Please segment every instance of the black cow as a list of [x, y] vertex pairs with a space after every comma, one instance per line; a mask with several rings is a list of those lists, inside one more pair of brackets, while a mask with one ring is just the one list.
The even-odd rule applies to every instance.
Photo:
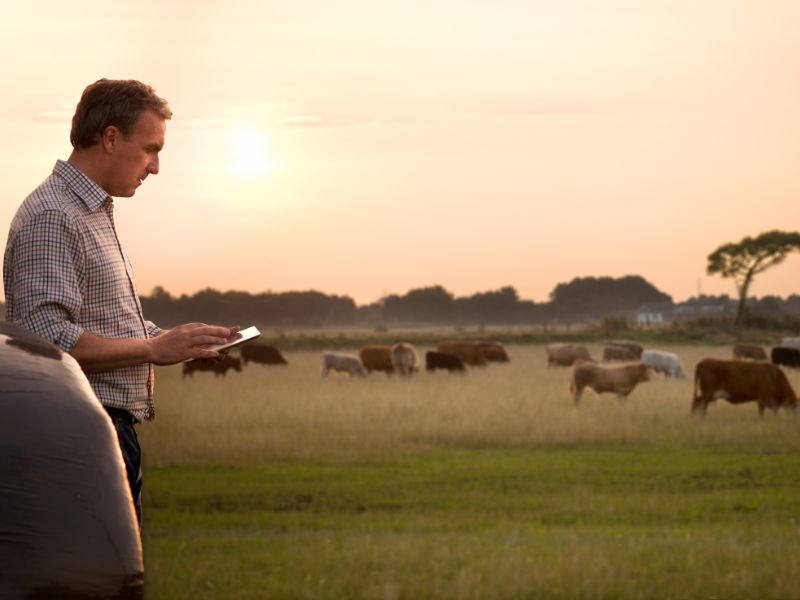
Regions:
[[452, 372], [465, 372], [465, 367], [463, 362], [459, 357], [446, 353], [435, 351], [428, 351], [426, 354], [426, 370], [430, 372], [434, 371], [437, 369], [443, 369]]
[[233, 370], [239, 372], [242, 370], [241, 363], [241, 359], [237, 357], [224, 356], [219, 359], [196, 359], [183, 363], [182, 372], [183, 378], [187, 375], [192, 376], [195, 371], [207, 371], [212, 372], [217, 376], [225, 376], [228, 370]]
[[781, 365], [792, 368], [800, 368], [800, 349], [792, 347], [783, 346], [773, 347], [771, 354], [771, 362], [777, 365]]
[[250, 362], [268, 365], [288, 365], [288, 363], [277, 348], [272, 346], [257, 344], [246, 344], [241, 347], [240, 353], [245, 366]]

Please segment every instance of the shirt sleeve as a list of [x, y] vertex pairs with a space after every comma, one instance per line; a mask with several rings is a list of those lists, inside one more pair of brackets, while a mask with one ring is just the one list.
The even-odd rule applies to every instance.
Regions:
[[159, 333], [163, 330], [151, 321], [145, 321], [146, 330], [149, 338], [155, 337]]
[[13, 245], [10, 282], [15, 305], [15, 321], [27, 329], [57, 345], [67, 352], [71, 350], [84, 330], [78, 325], [83, 298], [80, 283], [84, 266], [83, 251], [76, 231], [65, 214], [59, 211], [45, 211], [32, 217], [17, 233], [14, 239], [8, 242]]

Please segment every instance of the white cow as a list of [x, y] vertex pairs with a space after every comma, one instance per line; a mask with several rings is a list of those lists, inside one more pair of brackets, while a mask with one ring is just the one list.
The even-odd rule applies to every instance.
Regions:
[[338, 372], [345, 372], [352, 376], [365, 377], [367, 373], [358, 356], [347, 354], [332, 352], [324, 352], [322, 356], [322, 364], [321, 377], [326, 378], [331, 370]]
[[418, 370], [419, 366], [419, 362], [417, 353], [413, 345], [406, 343], [396, 343], [391, 348], [391, 359], [395, 372], [401, 376], [408, 377]]
[[642, 352], [641, 362], [650, 367], [655, 371], [663, 373], [670, 377], [680, 379], [686, 379], [686, 373], [681, 360], [678, 356], [673, 353], [656, 350], [646, 350]]
[[787, 347], [800, 348], [800, 337], [784, 337], [781, 343], [781, 347]]

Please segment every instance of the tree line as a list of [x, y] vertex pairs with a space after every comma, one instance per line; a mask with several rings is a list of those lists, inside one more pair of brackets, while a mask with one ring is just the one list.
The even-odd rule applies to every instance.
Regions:
[[[253, 294], [247, 292], [206, 289], [191, 295], [172, 296], [162, 287], [156, 287], [150, 295], [140, 298], [146, 317], [166, 327], [193, 321], [246, 324], [277, 328], [342, 326], [453, 325], [487, 325], [597, 323], [609, 317], [619, 317], [634, 321], [639, 310], [662, 311], [668, 319], [675, 307], [672, 298], [639, 276], [616, 277], [579, 277], [556, 286], [545, 303], [521, 299], [513, 286], [457, 297], [440, 285], [412, 289], [404, 294], [390, 294], [370, 304], [358, 305], [350, 296], [330, 295], [315, 291], [269, 292]], [[748, 299], [750, 313], [779, 317], [783, 315], [800, 316], [800, 296], [793, 295], [786, 299], [775, 296]], [[723, 295], [694, 297], [680, 306], [703, 315], [703, 307], [713, 307], [721, 315], [734, 315], [737, 301]]]
[[[634, 321], [639, 311], [662, 312], [665, 317], [694, 316], [734, 317], [737, 313], [741, 298], [734, 299], [726, 295], [698, 295], [678, 304], [639, 275], [619, 278], [603, 277], [578, 278], [556, 285], [545, 303], [521, 299], [513, 286], [458, 297], [439, 285], [413, 289], [404, 294], [388, 295], [373, 303], [358, 306], [350, 296], [329, 295], [316, 291], [267, 292], [256, 294], [239, 291], [220, 291], [209, 288], [190, 295], [173, 296], [160, 285], [141, 301], [146, 318], [166, 327], [193, 321], [236, 324], [278, 328], [300, 327], [430, 325], [535, 325], [597, 323], [612, 316]], [[787, 298], [768, 296], [747, 299], [747, 311], [751, 318], [800, 317], [800, 295], [793, 294]], [[0, 302], [0, 319], [5, 315], [4, 305]]]

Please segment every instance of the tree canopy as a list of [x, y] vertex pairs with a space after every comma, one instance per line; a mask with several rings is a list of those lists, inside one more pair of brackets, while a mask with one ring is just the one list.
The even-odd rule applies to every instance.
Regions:
[[800, 250], [800, 232], [787, 232], [772, 230], [753, 237], [745, 237], [740, 242], [723, 244], [708, 256], [707, 274], [719, 274], [723, 277], [733, 279], [739, 296], [736, 323], [740, 325], [745, 315], [747, 294], [755, 276], [769, 268], [783, 262], [791, 252]]

